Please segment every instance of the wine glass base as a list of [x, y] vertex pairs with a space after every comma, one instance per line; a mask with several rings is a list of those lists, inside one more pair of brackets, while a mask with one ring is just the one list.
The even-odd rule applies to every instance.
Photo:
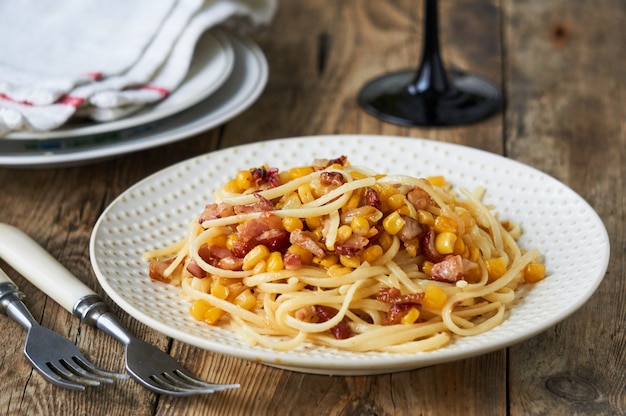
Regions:
[[369, 113], [387, 122], [405, 126], [452, 126], [469, 124], [484, 120], [498, 111], [502, 108], [503, 98], [499, 89], [492, 83], [480, 77], [457, 71], [450, 71], [446, 72], [450, 86], [448, 91], [440, 93], [434, 91], [414, 92], [410, 91], [416, 76], [415, 69], [386, 74], [370, 81], [361, 90], [358, 97], [359, 104]]

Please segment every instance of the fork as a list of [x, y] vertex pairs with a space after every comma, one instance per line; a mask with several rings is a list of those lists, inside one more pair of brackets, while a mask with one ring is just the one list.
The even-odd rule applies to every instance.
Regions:
[[106, 303], [92, 290], [83, 283], [26, 234], [13, 226], [0, 223], [0, 256], [15, 269], [36, 286], [46, 293], [67, 310], [80, 318], [82, 322], [100, 329], [125, 345], [125, 366], [128, 373], [144, 387], [156, 393], [174, 396], [187, 396], [199, 394], [206, 394], [233, 388], [238, 388], [240, 384], [215, 384], [202, 381], [182, 366], [172, 357], [156, 347], [137, 338], [124, 327]]
[[1, 268], [0, 271], [0, 302], [6, 314], [27, 330], [27, 336], [24, 348], [24, 354], [33, 367], [48, 381], [60, 387], [76, 390], [84, 391], [87, 386], [98, 386], [102, 383], [111, 383], [116, 379], [126, 378], [128, 375], [111, 372], [98, 368], [83, 356], [75, 345], [68, 339], [38, 324], [22, 301], [24, 296], [17, 286]]

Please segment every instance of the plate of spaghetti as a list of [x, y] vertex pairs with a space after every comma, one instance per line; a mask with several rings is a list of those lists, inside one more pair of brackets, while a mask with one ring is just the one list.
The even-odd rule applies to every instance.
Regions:
[[132, 316], [168, 336], [204, 349], [294, 371], [334, 375], [362, 375], [402, 371], [474, 356], [510, 346], [542, 332], [568, 317], [588, 300], [604, 277], [609, 261], [609, 242], [605, 227], [593, 208], [564, 184], [529, 166], [484, 151], [424, 139], [365, 135], [331, 135], [274, 140], [220, 150], [176, 164], [145, 179], [125, 191], [103, 212], [93, 231], [90, 244], [91, 260], [98, 280], [111, 299]]

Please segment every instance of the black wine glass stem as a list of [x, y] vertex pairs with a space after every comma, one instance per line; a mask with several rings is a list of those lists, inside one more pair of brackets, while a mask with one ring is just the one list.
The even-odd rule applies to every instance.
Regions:
[[415, 79], [409, 87], [409, 93], [414, 94], [423, 93], [429, 91], [436, 93], [448, 92], [452, 87], [448, 80], [444, 66], [441, 57], [440, 52], [438, 6], [438, 0], [424, 0], [425, 4], [424, 15], [424, 37], [422, 57]]

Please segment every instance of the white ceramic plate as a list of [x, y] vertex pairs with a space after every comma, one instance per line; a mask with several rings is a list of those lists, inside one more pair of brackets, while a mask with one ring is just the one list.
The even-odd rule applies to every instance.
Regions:
[[[226, 149], [197, 157], [170, 167], [143, 180], [119, 196], [103, 213], [93, 231], [90, 245], [91, 261], [100, 283], [109, 296], [128, 313], [145, 324], [173, 338], [209, 350], [296, 371], [321, 374], [354, 375], [396, 372], [469, 357], [506, 347], [538, 334], [569, 316], [589, 299], [603, 278], [608, 265], [609, 243], [606, 229], [597, 214], [582, 198], [560, 182], [526, 165], [489, 153], [466, 147], [421, 139], [378, 136], [353, 135], [349, 136], [320, 136], [270, 141]], [[213, 191], [240, 170], [266, 163], [273, 167], [284, 168], [311, 163], [314, 158], [333, 158], [346, 154], [353, 165], [368, 166], [379, 172], [409, 174], [415, 176], [445, 175], [446, 179], [457, 187], [485, 186], [487, 190], [486, 202], [495, 205], [502, 218], [520, 221], [524, 231], [520, 244], [527, 248], [538, 247], [544, 256], [549, 278], [525, 289], [510, 311], [505, 322], [489, 332], [473, 337], [457, 338], [445, 348], [416, 354], [356, 353], [309, 345], [287, 352], [277, 352], [266, 348], [249, 346], [230, 330], [206, 325], [190, 318], [188, 302], [180, 298], [176, 287], [152, 281], [147, 275], [148, 264], [142, 258], [142, 253], [172, 243], [185, 235], [187, 224], [210, 202]]]
[[45, 168], [78, 165], [92, 162], [123, 154], [146, 149], [184, 139], [215, 127], [235, 117], [254, 103], [266, 86], [268, 75], [268, 66], [264, 55], [258, 46], [250, 39], [236, 37], [227, 33], [228, 40], [232, 44], [235, 56], [234, 66], [230, 77], [217, 91], [196, 105], [175, 115], [140, 126], [113, 132], [81, 137], [43, 140], [0, 140], [0, 166], [27, 168]]
[[223, 32], [216, 30], [206, 32], [199, 38], [188, 73], [182, 84], [167, 97], [159, 103], [126, 117], [113, 121], [100, 123], [91, 121], [72, 120], [67, 125], [50, 132], [15, 132], [2, 139], [41, 139], [67, 138], [98, 134], [126, 129], [148, 123], [174, 114], [192, 106], [206, 98], [221, 86], [230, 76], [234, 63], [234, 52], [231, 44]]

